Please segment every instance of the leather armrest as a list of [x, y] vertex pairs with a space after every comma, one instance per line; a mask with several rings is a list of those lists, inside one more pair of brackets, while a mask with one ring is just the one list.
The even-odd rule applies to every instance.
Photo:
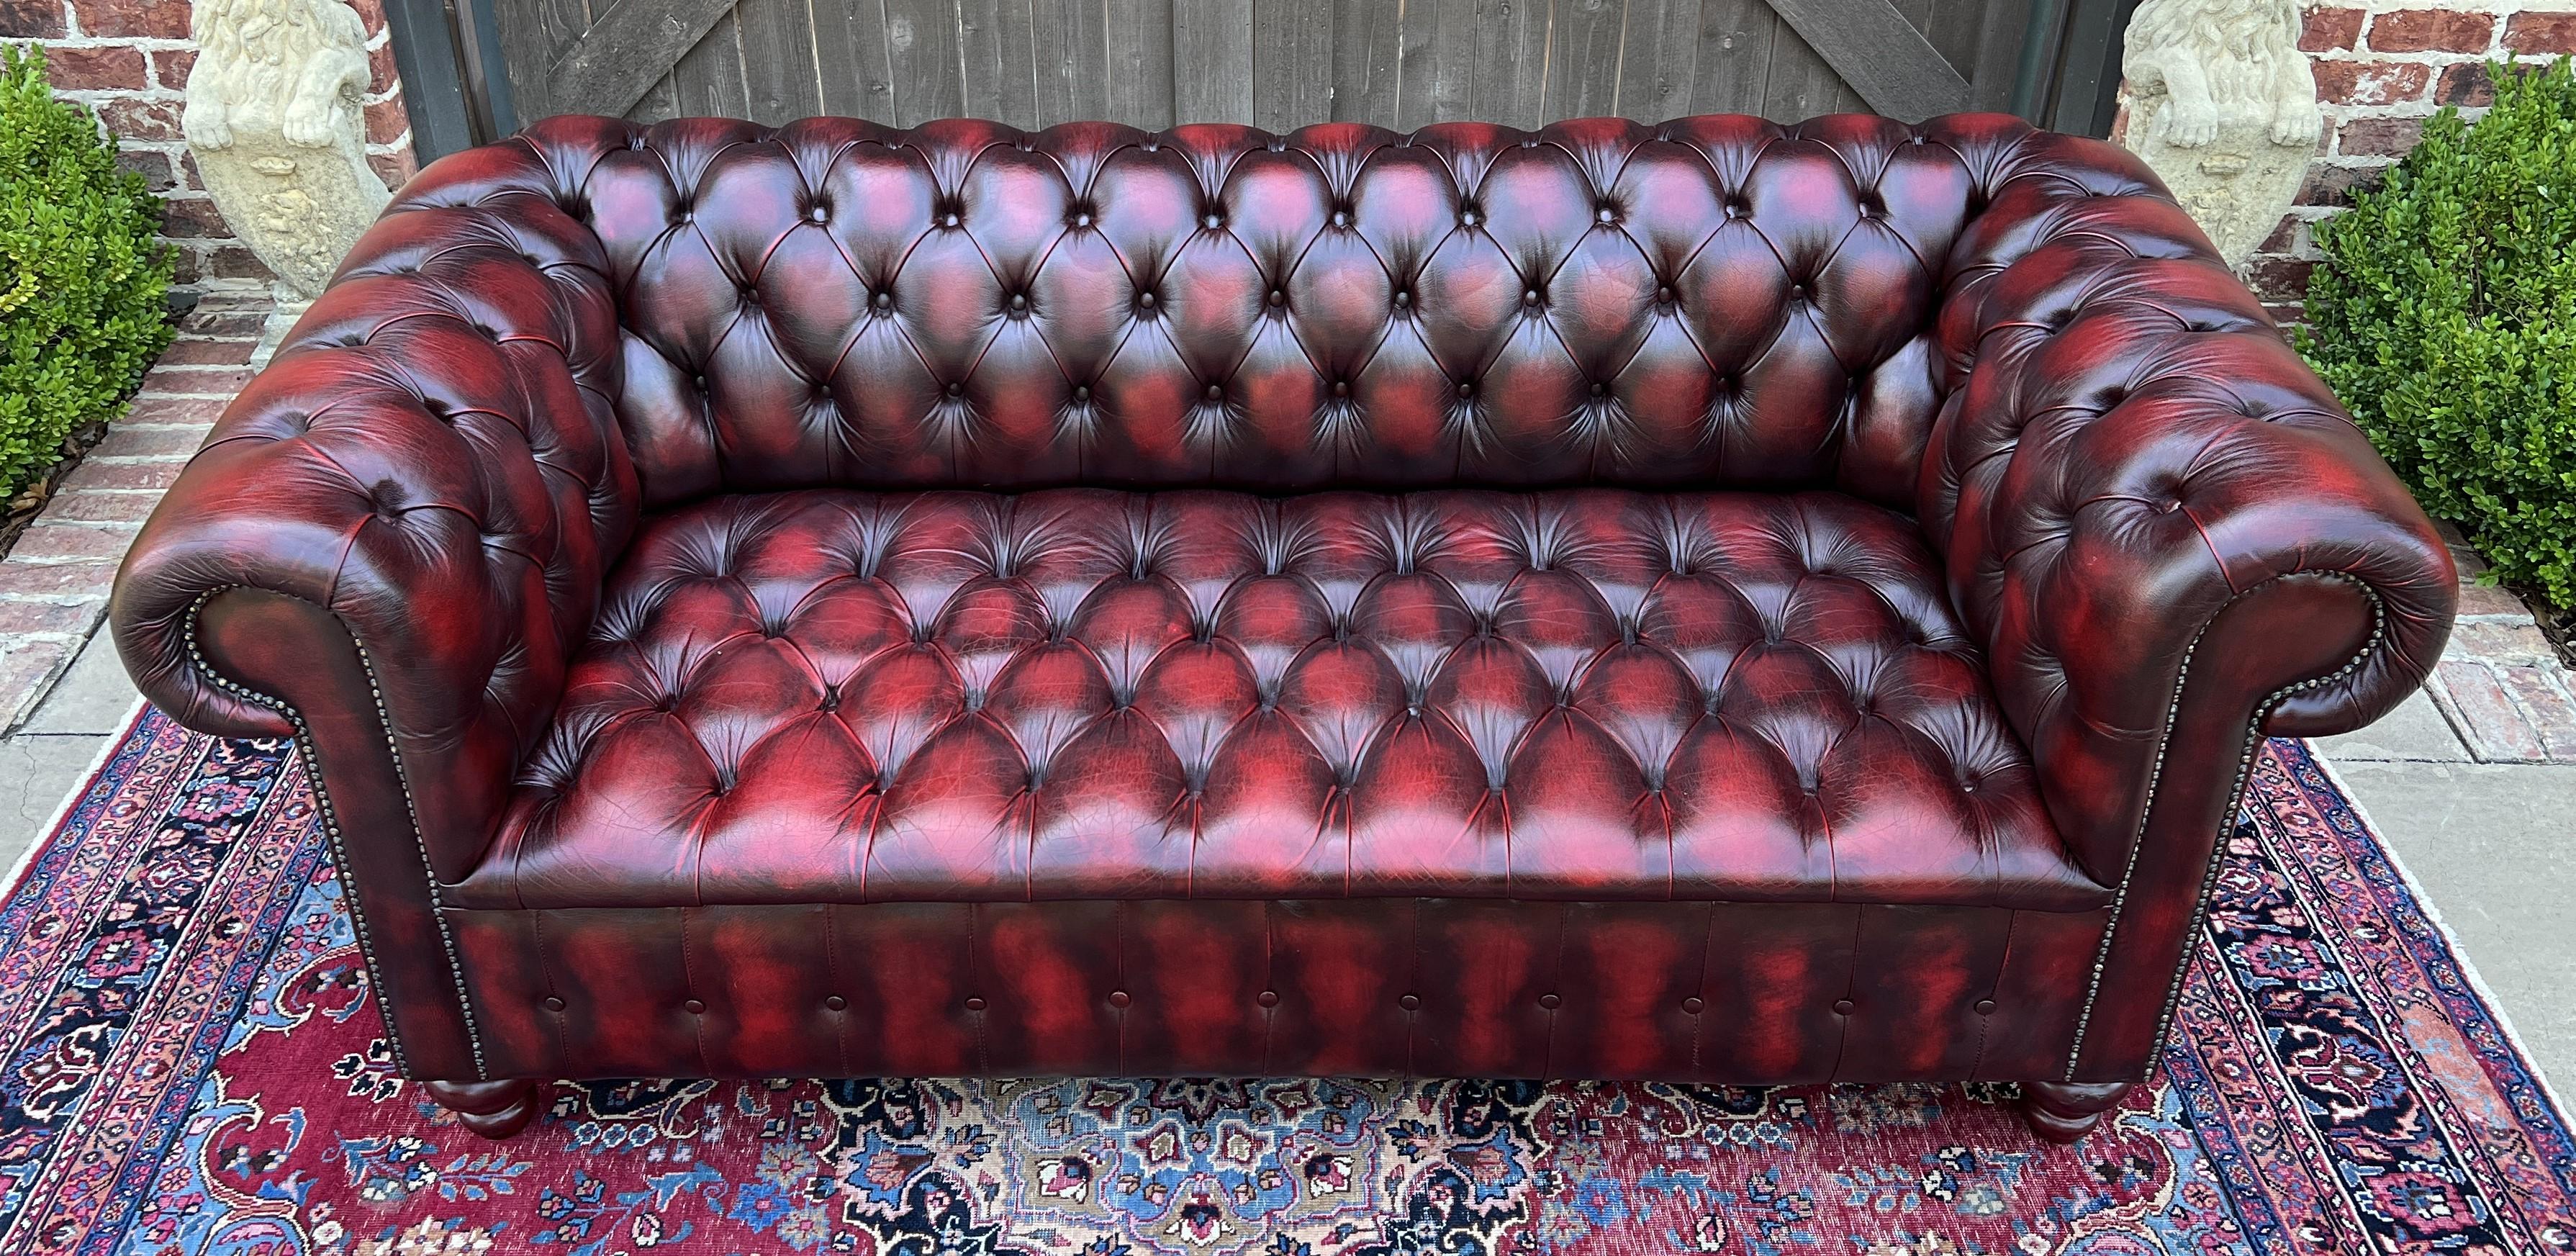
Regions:
[[[2456, 607], [2456, 571], [2429, 520], [2163, 186], [2129, 154], [2098, 142], [2002, 126], [1963, 146], [1990, 202], [1953, 248], [1939, 332], [1951, 385], [1926, 454], [1918, 493], [1923, 525], [1947, 561], [1951, 592], [1970, 630], [1986, 642], [1997, 698], [2031, 750], [2060, 831], [2096, 876], [2123, 877], [2154, 809], [2159, 775], [2233, 776], [2254, 730], [2310, 735], [2358, 728], [2398, 704], [2436, 662]], [[2245, 736], [2180, 736], [2186, 706], [2220, 714]]]
[[605, 572], [631, 534], [641, 496], [611, 409], [619, 386], [618, 324], [598, 240], [551, 192], [561, 181], [532, 147], [511, 143], [457, 155], [424, 171], [365, 235], [265, 369], [241, 392], [138, 536], [120, 574], [110, 616], [119, 650], [142, 692], [189, 727], [226, 735], [284, 736], [295, 730], [288, 708], [319, 726], [313, 703], [351, 704], [349, 687], [328, 682], [338, 660], [274, 671], [262, 689], [216, 672], [222, 651], [197, 639], [201, 611], [227, 590], [266, 591], [328, 612], [339, 625], [326, 636], [354, 644], [376, 708], [363, 722], [390, 739], [396, 755], [369, 759], [401, 780], [334, 782], [323, 754], [326, 787], [396, 788], [409, 799], [433, 872], [453, 879], [477, 856], [516, 765], [548, 725], [570, 652], [587, 632]]

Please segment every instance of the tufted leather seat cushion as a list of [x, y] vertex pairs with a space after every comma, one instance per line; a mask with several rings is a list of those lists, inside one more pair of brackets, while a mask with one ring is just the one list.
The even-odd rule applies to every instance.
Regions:
[[2110, 898], [2069, 860], [2036, 793], [2033, 772], [1942, 592], [1941, 566], [1908, 519], [1839, 494], [1552, 492], [1327, 493], [1272, 500], [1210, 490], [1138, 494], [1076, 489], [1026, 494], [802, 492], [718, 498], [650, 519], [608, 587], [593, 637], [575, 659], [555, 727], [526, 767], [493, 849], [455, 894], [469, 908], [1102, 898], [1423, 896], [1934, 903], [2079, 911]]

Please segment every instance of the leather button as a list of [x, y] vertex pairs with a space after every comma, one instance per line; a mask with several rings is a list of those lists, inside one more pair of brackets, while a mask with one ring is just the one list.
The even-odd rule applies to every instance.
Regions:
[[706, 390], [708, 381], [706, 376], [701, 374], [693, 377], [693, 384], [695, 388], [701, 391]]
[[1456, 387], [1456, 394], [1461, 398], [1469, 398], [1473, 396], [1475, 391], [1474, 385], [1469, 382], [1461, 382]]
[[1222, 400], [1224, 393], [1222, 386], [1213, 382], [1205, 388], [1205, 398], [1211, 402]]
[[1539, 290], [1532, 288], [1525, 291], [1522, 298], [1524, 305], [1534, 307], [1541, 303], [1542, 295]]
[[1603, 224], [1615, 223], [1617, 216], [1615, 209], [1607, 205], [1602, 205], [1596, 211], [1596, 221]]
[[1604, 383], [1595, 381], [1590, 386], [1590, 392], [1592, 396], [1597, 397], [1604, 396], [1607, 390]]
[[1833, 1005], [1832, 1010], [1838, 1015], [1848, 1016], [1853, 1012], [1855, 1005], [1852, 1000], [1847, 998], [1837, 1000]]
[[827, 997], [824, 1001], [824, 1005], [828, 1010], [836, 1012], [845, 1010], [847, 1006], [846, 1000], [842, 996], [834, 995]]
[[1223, 218], [1216, 214], [1207, 214], [1202, 219], [1202, 225], [1205, 229], [1214, 230], [1221, 228], [1224, 224]]
[[1335, 396], [1347, 396], [1350, 391], [1350, 383], [1345, 380], [1336, 380], [1332, 386], [1332, 391]]
[[829, 215], [827, 206], [817, 204], [809, 207], [806, 215], [809, 221], [820, 224], [827, 221]]
[[1350, 222], [1350, 217], [1347, 211], [1336, 210], [1332, 215], [1332, 225], [1336, 227], [1348, 227]]
[[1024, 294], [1015, 293], [1011, 296], [1009, 304], [1013, 310], [1025, 310], [1028, 305], [1028, 297]]
[[1140, 307], [1148, 309], [1154, 308], [1157, 303], [1156, 295], [1150, 291], [1143, 291], [1138, 293], [1136, 301]]
[[970, 997], [964, 1000], [965, 1009], [972, 1012], [980, 1012], [986, 1009], [986, 1001], [980, 997]]
[[1682, 1001], [1681, 1008], [1686, 1014], [1697, 1015], [1704, 1011], [1705, 1003], [1701, 998], [1694, 996]]
[[695, 1015], [703, 1014], [706, 1010], [706, 1006], [703, 1001], [696, 999], [689, 999], [682, 1005], [684, 1010], [690, 1014]]
[[953, 397], [961, 396], [963, 391], [962, 381], [952, 381], [946, 385], [946, 392], [948, 396]]
[[1087, 228], [1092, 225], [1093, 217], [1089, 212], [1082, 212], [1075, 215], [1073, 219], [1073, 225], [1078, 228]]
[[1411, 1011], [1420, 1009], [1421, 1001], [1417, 995], [1407, 994], [1400, 997], [1398, 1001], [1400, 1007], [1404, 1010]]
[[1670, 303], [1674, 297], [1673, 289], [1668, 285], [1658, 286], [1656, 298], [1659, 302]]
[[874, 307], [881, 310], [890, 309], [893, 303], [893, 299], [890, 292], [881, 291], [874, 295], [872, 303]]
[[560, 1012], [566, 1009], [566, 1002], [559, 997], [549, 996], [543, 1000], [543, 1007], [547, 1010], [553, 1012]]
[[1413, 301], [1409, 291], [1399, 289], [1393, 295], [1393, 303], [1399, 308], [1408, 308]]
[[1284, 305], [1285, 299], [1284, 289], [1274, 288], [1268, 292], [1268, 303], [1275, 307]]
[[960, 216], [954, 213], [950, 213], [942, 216], [940, 225], [946, 228], [955, 228], [959, 226], [961, 221]]
[[1107, 997], [1108, 1004], [1116, 1008], [1125, 1008], [1129, 1006], [1132, 1000], [1129, 994], [1121, 989], [1110, 993]]
[[1980, 1015], [1991, 1015], [1996, 1009], [1997, 1003], [1991, 998], [1979, 1000], [1974, 1006], [1974, 1011]]
[[1274, 990], [1263, 990], [1258, 995], [1256, 1000], [1259, 1005], [1266, 1008], [1274, 1007], [1280, 1002], [1280, 995]]
[[1089, 399], [1092, 391], [1088, 385], [1076, 385], [1073, 390], [1073, 397], [1078, 401], [1084, 401]]
[[1471, 227], [1478, 225], [1481, 219], [1480, 213], [1472, 208], [1467, 208], [1460, 211], [1459, 220], [1461, 225]]
[[1538, 1004], [1542, 1009], [1555, 1010], [1561, 1005], [1561, 997], [1554, 993], [1549, 993], [1541, 996], [1538, 1000]]

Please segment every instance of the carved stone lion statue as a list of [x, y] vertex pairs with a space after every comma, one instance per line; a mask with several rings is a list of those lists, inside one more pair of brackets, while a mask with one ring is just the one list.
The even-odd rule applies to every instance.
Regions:
[[2322, 121], [2308, 58], [2296, 46], [2301, 23], [2296, 0], [2141, 0], [2127, 29], [2123, 65], [2131, 112], [2124, 143], [2158, 172], [2231, 263], [2240, 261], [2270, 234], [2298, 191], [2314, 153]]
[[387, 189], [367, 161], [361, 95], [370, 80], [363, 22], [344, 0], [199, 0], [192, 13], [193, 34], [201, 50], [189, 78], [181, 123], [208, 188], [227, 222], [290, 288], [307, 298], [320, 291], [341, 256], [388, 201]]

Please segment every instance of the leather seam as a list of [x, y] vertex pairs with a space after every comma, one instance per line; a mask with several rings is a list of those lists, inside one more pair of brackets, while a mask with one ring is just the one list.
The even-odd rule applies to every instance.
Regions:
[[[192, 667], [210, 683], [239, 699], [276, 711], [292, 723], [295, 741], [304, 756], [333, 857], [371, 981], [380, 999], [386, 999], [384, 1016], [387, 1039], [400, 1071], [414, 1076], [396, 1024], [369, 926], [359, 902], [358, 880], [349, 862], [337, 808], [330, 796], [316, 746], [305, 718], [291, 703], [235, 682], [209, 666], [197, 638], [202, 610], [216, 595], [252, 586], [229, 584], [207, 589], [192, 602], [184, 616], [184, 645]], [[382, 729], [417, 852], [433, 918], [459, 1008], [477, 1081], [490, 1080], [473, 1004], [419, 820], [399, 746], [370, 656], [352, 627], [350, 635]], [[297, 594], [277, 593], [318, 609], [348, 627], [336, 612]]]
[[[2291, 571], [2271, 576], [2231, 596], [2198, 630], [2184, 652], [2148, 782], [2147, 792], [2089, 978], [2061, 1081], [2074, 1083], [2085, 1041], [2141, 852], [2144, 848], [2194, 658], [2211, 627], [2238, 601], [2279, 580], [2300, 574], [2349, 582], [2362, 591], [2372, 607], [2372, 631], [2355, 655], [2336, 670], [2277, 688], [2256, 704], [2249, 723], [2247, 739], [2220, 822], [2219, 832], [2187, 927], [2197, 929], [2223, 859], [2225, 836], [2232, 828], [2252, 764], [2264, 745], [2263, 726], [2281, 702], [2296, 694], [2335, 683], [2353, 674], [2377, 651], [2385, 637], [2387, 614], [2382, 596], [2369, 581], [2345, 571]], [[2148, 1051], [2142, 1077], [2152, 1078], [2193, 952], [2187, 937]]]

